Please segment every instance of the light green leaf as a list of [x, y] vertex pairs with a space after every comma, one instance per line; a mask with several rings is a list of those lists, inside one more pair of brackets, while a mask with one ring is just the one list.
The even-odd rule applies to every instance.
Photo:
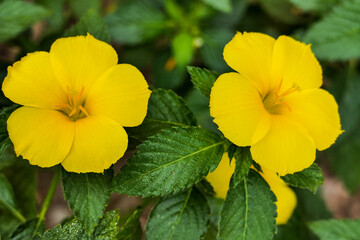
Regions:
[[46, 9], [38, 5], [26, 2], [27, 1], [13, 0], [6, 0], [0, 3], [0, 42], [3, 42], [12, 38], [32, 25], [38, 21], [46, 17], [48, 13]]
[[215, 72], [205, 69], [197, 68], [199, 67], [188, 66], [187, 69], [191, 77], [191, 80], [195, 87], [200, 90], [202, 94], [208, 98], [210, 98], [211, 89], [213, 86], [216, 80], [219, 75]]
[[100, 12], [101, 8], [101, 1], [99, 0], [71, 0], [69, 1], [70, 7], [71, 9], [76, 16], [80, 18], [81, 17], [91, 9], [97, 12]]
[[216, 9], [220, 11], [222, 11], [228, 13], [230, 12], [232, 8], [231, 7], [231, 1], [229, 0], [202, 0], [202, 1]]
[[249, 148], [242, 147], [238, 147], [234, 155], [236, 162], [233, 178], [234, 184], [235, 187], [242, 182], [249, 172], [252, 164], [252, 157]]
[[152, 0], [138, 0], [136, 1], [128, 1], [124, 3], [119, 5], [117, 10], [112, 14], [108, 15], [105, 20], [109, 27], [109, 31], [113, 39], [122, 43], [129, 44], [137, 44], [153, 38], [159, 35], [166, 27], [165, 22], [165, 16]]
[[258, 173], [251, 169], [249, 175], [237, 187], [233, 186], [235, 181], [231, 180], [230, 187], [220, 214], [220, 218], [218, 240], [263, 240], [272, 239], [273, 235], [276, 230], [275, 220], [276, 214], [275, 196], [271, 191], [268, 185]]
[[332, 11], [321, 20], [308, 29], [304, 39], [307, 42], [312, 44], [312, 48], [316, 56], [322, 59], [333, 60], [346, 60], [360, 57], [360, 46], [358, 43], [360, 40], [360, 0], [345, 0], [331, 10]]
[[333, 219], [327, 220], [316, 221], [309, 224], [312, 231], [322, 240], [355, 240], [360, 239], [360, 219], [351, 220], [347, 219], [338, 220]]
[[198, 240], [205, 234], [207, 225], [210, 219], [210, 208], [205, 198], [196, 188], [192, 187], [186, 191], [166, 196], [161, 198], [150, 214], [148, 222], [146, 226], [146, 239], [151, 240], [156, 239], [179, 240], [187, 239], [192, 240]]
[[149, 100], [148, 106], [148, 110], [147, 115], [144, 121], [140, 126], [133, 128], [127, 128], [127, 132], [130, 137], [143, 141], [149, 137], [156, 134], [162, 129], [170, 128], [174, 126], [186, 127], [187, 126], [196, 126], [197, 124], [196, 118], [194, 116], [182, 98], [172, 91], [170, 90], [156, 89], [158, 90], [153, 90]]
[[142, 213], [142, 209], [136, 209], [129, 217], [121, 228], [118, 234], [117, 238], [123, 240], [137, 240], [142, 238], [142, 230], [139, 219], [140, 218]]
[[67, 31], [65, 32], [65, 36], [69, 36], [86, 35], [88, 33], [92, 35], [96, 38], [103, 41], [108, 42], [110, 41], [110, 35], [107, 27], [99, 13], [98, 13], [92, 9], [90, 9], [84, 16], [80, 18], [80, 20]]
[[183, 67], [187, 65], [191, 62], [193, 55], [194, 51], [193, 42], [193, 38], [189, 33], [185, 32], [180, 32], [182, 33], [177, 34], [172, 41], [172, 50], [174, 57], [175, 60], [179, 67]]
[[113, 177], [113, 170], [110, 168], [103, 173], [105, 174], [91, 173], [81, 173], [83, 174], [72, 173], [62, 170], [62, 182], [65, 198], [67, 201], [70, 208], [74, 211], [74, 215], [83, 223], [85, 231], [89, 235], [92, 233], [100, 218], [103, 214], [105, 208], [108, 203], [110, 195], [110, 184]]
[[308, 189], [314, 193], [315, 193], [318, 187], [323, 184], [324, 178], [322, 172], [319, 166], [315, 163], [310, 166], [310, 167], [299, 172], [297, 172], [293, 174], [288, 174], [282, 177], [281, 177], [288, 185], [301, 188], [305, 188]]
[[183, 128], [175, 128], [162, 130], [159, 134], [151, 137], [142, 144], [138, 146], [138, 151], [128, 160], [127, 164], [121, 169], [119, 174], [114, 178], [113, 185], [114, 191], [124, 194], [140, 196], [146, 197], [164, 195], [186, 189], [206, 176], [210, 170], [214, 170], [220, 161], [224, 151], [224, 140], [218, 135], [208, 130], [195, 127]]

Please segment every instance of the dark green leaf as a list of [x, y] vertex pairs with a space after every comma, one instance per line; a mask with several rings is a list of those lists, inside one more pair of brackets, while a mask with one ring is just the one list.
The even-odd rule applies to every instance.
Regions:
[[201, 0], [216, 9], [220, 11], [227, 12], [227, 13], [231, 11], [231, 4], [230, 0]]
[[103, 173], [105, 174], [91, 173], [84, 173], [82, 174], [72, 173], [62, 170], [62, 181], [65, 199], [67, 200], [69, 206], [74, 212], [74, 214], [83, 224], [87, 234], [90, 235], [93, 231], [103, 213], [105, 208], [108, 203], [110, 195], [110, 184], [113, 177], [113, 170], [110, 168]]
[[276, 206], [275, 204], [276, 198], [263, 178], [252, 169], [249, 174], [237, 187], [233, 186], [235, 181], [231, 180], [230, 187], [220, 214], [219, 232], [218, 239], [221, 240], [259, 240], [272, 239], [273, 235], [276, 230], [275, 220], [276, 214]]
[[299, 22], [299, 18], [294, 15], [292, 9], [292, 4], [288, 1], [290, 0], [259, 0], [259, 2], [264, 10], [272, 17], [276, 19], [285, 23], [292, 24], [297, 23]]
[[213, 198], [212, 197], [207, 199], [210, 207], [211, 214], [210, 223], [208, 226], [207, 232], [206, 233], [204, 237], [204, 240], [217, 240], [218, 230], [218, 226], [220, 215], [221, 208], [223, 204], [224, 200], [223, 199]]
[[0, 144], [0, 170], [11, 165], [18, 159], [14, 151], [14, 147], [12, 143], [9, 138], [5, 138]]
[[81, 18], [81, 19], [66, 32], [65, 31], [65, 36], [70, 36], [85, 35], [88, 33], [92, 35], [96, 38], [103, 41], [108, 42], [110, 41], [110, 35], [108, 31], [108, 29], [99, 13], [91, 9]]
[[206, 232], [206, 228], [210, 218], [210, 209], [204, 196], [195, 188], [191, 188], [186, 191], [166, 196], [160, 199], [157, 204], [151, 212], [146, 228], [146, 237], [150, 240], [155, 239], [180, 240], [184, 239], [197, 240]]
[[144, 121], [140, 126], [133, 128], [128, 128], [127, 131], [130, 137], [143, 141], [149, 137], [158, 133], [161, 129], [170, 128], [174, 126], [179, 126], [183, 127], [190, 126], [196, 126], [197, 122], [194, 116], [182, 98], [172, 91], [168, 90], [159, 89], [153, 91], [150, 97], [148, 105], [148, 110], [147, 115]]
[[16, 209], [18, 208], [16, 204], [13, 190], [11, 185], [8, 181], [6, 177], [2, 174], [0, 174], [0, 206], [3, 208], [7, 209], [12, 212], [13, 211], [17, 211]]
[[206, 97], [210, 98], [210, 93], [213, 86], [216, 80], [219, 75], [215, 72], [211, 71], [207, 69], [203, 69], [196, 67], [188, 66], [187, 69], [191, 77], [191, 80], [195, 87], [199, 89], [202, 93]]
[[199, 181], [211, 170], [214, 170], [220, 161], [224, 151], [224, 141], [216, 134], [204, 129], [193, 127], [187, 128], [175, 128], [162, 130], [159, 134], [151, 137], [142, 144], [138, 146], [138, 151], [129, 159], [127, 164], [121, 169], [119, 174], [114, 178], [113, 185], [114, 191], [124, 194], [142, 196], [144, 197], [164, 195], [182, 190], [187, 188]]
[[360, 239], [360, 219], [351, 220], [347, 219], [338, 220], [332, 219], [330, 220], [323, 220], [310, 223], [310, 227], [313, 232], [318, 236], [319, 236], [321, 240], [355, 240]]
[[341, 0], [312, 0], [308, 1], [300, 0], [290, 0], [290, 2], [294, 4], [296, 6], [305, 11], [324, 12], [328, 11], [333, 6]]
[[152, 1], [148, 0], [139, 0], [135, 1], [128, 1], [125, 3], [119, 5], [117, 11], [112, 14], [108, 15], [105, 20], [109, 27], [109, 31], [113, 39], [122, 43], [129, 44], [136, 44], [153, 38], [160, 34], [164, 30], [165, 26], [165, 17], [159, 8]]
[[52, 34], [57, 32], [61, 30], [64, 26], [65, 21], [65, 17], [64, 10], [65, 0], [55, 0], [57, 1], [51, 0], [36, 0], [35, 3], [37, 3], [41, 5], [50, 11], [50, 15], [46, 18], [46, 28], [44, 29], [45, 33], [44, 35]]
[[252, 157], [249, 148], [239, 147], [238, 147], [236, 151], [234, 156], [235, 156], [236, 163], [234, 173], [233, 179], [234, 183], [234, 187], [235, 187], [242, 182], [244, 178], [249, 174], [250, 168], [252, 164]]
[[116, 240], [120, 238], [117, 238], [117, 237], [119, 233], [119, 212], [118, 210], [114, 210], [112, 211], [106, 212], [104, 216], [96, 227], [90, 239], [99, 240]]
[[312, 48], [316, 56], [322, 59], [335, 60], [345, 60], [360, 57], [360, 47], [358, 43], [360, 40], [360, 0], [348, 0], [346, 1], [341, 1], [339, 5], [335, 6], [329, 14], [328, 14], [321, 20], [309, 28], [305, 36], [305, 41], [312, 44]]
[[48, 13], [46, 9], [38, 5], [26, 2], [27, 1], [13, 0], [6, 0], [0, 3], [0, 42], [3, 42], [12, 38], [29, 27], [36, 22], [46, 17]]
[[172, 41], [172, 50], [176, 64], [180, 65], [179, 66], [179, 67], [183, 67], [187, 65], [191, 62], [193, 55], [194, 48], [193, 45], [193, 38], [190, 34], [186, 32], [182, 32], [175, 36], [173, 40]]
[[101, 1], [99, 0], [71, 0], [70, 2], [69, 0], [70, 6], [70, 7], [73, 12], [77, 17], [81, 17], [91, 9], [97, 12], [100, 12], [101, 8]]
[[297, 172], [293, 174], [288, 174], [285, 176], [281, 177], [288, 185], [301, 188], [305, 188], [308, 189], [314, 193], [315, 193], [318, 187], [323, 184], [324, 178], [322, 172], [319, 166], [315, 163], [310, 166], [310, 167], [299, 172]]
[[0, 140], [2, 141], [8, 137], [7, 126], [7, 120], [12, 112], [17, 108], [18, 108], [18, 105], [13, 105], [11, 106], [2, 108], [0, 112]]
[[38, 222], [38, 218], [36, 218], [34, 219], [28, 220], [28, 221], [20, 225], [12, 235], [11, 238], [11, 240], [25, 240], [29, 239], [29, 240], [37, 233], [42, 234], [45, 230], [45, 226], [43, 221], [37, 229], [36, 226]]
[[142, 238], [142, 230], [139, 219], [140, 218], [142, 213], [142, 209], [136, 209], [130, 216], [126, 221], [125, 223], [121, 228], [118, 235], [118, 239], [125, 240], [137, 240]]

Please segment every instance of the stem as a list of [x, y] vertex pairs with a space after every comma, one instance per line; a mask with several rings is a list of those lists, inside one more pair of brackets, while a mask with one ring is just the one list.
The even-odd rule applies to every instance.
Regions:
[[0, 199], [0, 201], [5, 207], [6, 208], [22, 223], [26, 222], [26, 220], [24, 216], [17, 210], [6, 202], [7, 201], [1, 201]]
[[61, 168], [57, 167], [49, 188], [48, 192], [44, 201], [39, 215], [38, 214], [38, 218], [39, 218], [35, 229], [34, 234], [38, 231], [37, 230], [41, 223], [44, 219], [47, 211], [50, 205], [56, 189], [58, 184], [58, 182], [60, 175], [60, 169]]

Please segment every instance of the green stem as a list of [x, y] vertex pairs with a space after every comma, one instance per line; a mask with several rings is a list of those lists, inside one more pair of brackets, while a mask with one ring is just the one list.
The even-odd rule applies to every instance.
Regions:
[[6, 202], [7, 201], [1, 201], [0, 199], [0, 201], [5, 207], [7, 209], [20, 221], [23, 223], [27, 221], [26, 220], [24, 216], [17, 210]]
[[44, 219], [47, 211], [50, 205], [56, 189], [57, 187], [60, 175], [60, 169], [61, 168], [57, 167], [49, 188], [48, 192], [44, 201], [39, 215], [38, 216], [39, 219], [38, 220], [34, 233], [35, 234], [41, 223]]

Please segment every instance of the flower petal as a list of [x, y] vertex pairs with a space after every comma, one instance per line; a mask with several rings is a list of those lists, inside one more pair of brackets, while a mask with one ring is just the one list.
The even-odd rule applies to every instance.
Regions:
[[228, 152], [224, 153], [222, 158], [219, 164], [215, 170], [215, 171], [211, 172], [206, 176], [206, 180], [210, 183], [214, 190], [216, 194], [216, 197], [225, 199], [228, 190], [229, 188], [230, 180], [234, 172], [235, 166], [235, 159], [232, 160], [230, 165], [230, 161], [227, 153]]
[[280, 90], [280, 94], [295, 85], [302, 89], [313, 88], [319, 88], [322, 84], [322, 70], [320, 65], [311, 50], [310, 46], [295, 40], [287, 36], [280, 36], [276, 41], [274, 46], [271, 73], [271, 79], [279, 84], [281, 80], [282, 82]]
[[212, 89], [210, 99], [210, 110], [211, 116], [215, 118], [214, 122], [219, 126], [219, 130], [231, 141], [238, 146], [248, 146], [254, 144], [264, 137], [270, 127], [271, 121], [270, 114], [265, 109], [259, 93], [251, 83], [243, 76], [237, 73], [224, 73], [216, 81]]
[[298, 92], [289, 95], [284, 101], [290, 106], [293, 117], [305, 127], [315, 141], [316, 147], [317, 149], [322, 150], [326, 149], [331, 146], [342, 132], [338, 110], [338, 106], [333, 96], [323, 89], [309, 89]]
[[148, 84], [139, 70], [133, 66], [128, 64], [120, 64], [111, 68], [96, 81], [90, 91], [87, 99], [85, 107], [90, 115], [96, 115], [105, 116], [114, 120], [121, 124], [123, 126], [131, 127], [140, 125], [146, 116], [149, 97], [151, 92], [148, 88]]
[[105, 117], [97, 116], [92, 116], [80, 119], [75, 122], [75, 135], [73, 145], [67, 157], [62, 163], [63, 166], [67, 171], [80, 173], [91, 172], [102, 172], [107, 169], [119, 159], [123, 156], [127, 148], [128, 141], [126, 132], [118, 123]]
[[228, 65], [251, 81], [261, 94], [263, 98], [270, 88], [270, 81], [269, 81], [273, 47], [276, 40], [267, 35], [259, 33], [242, 33], [238, 32], [232, 40], [225, 46], [223, 54], [224, 54], [224, 58]]
[[17, 62], [11, 67], [8, 68], [8, 74], [3, 83], [2, 88], [5, 95], [14, 102], [22, 105], [34, 107], [52, 109], [56, 106], [63, 103], [66, 99], [66, 95], [53, 73], [50, 64], [48, 52], [35, 52], [27, 55]]
[[23, 159], [28, 159], [31, 164], [40, 166], [41, 167], [51, 167], [63, 161], [69, 152], [74, 139], [75, 127], [74, 122], [70, 120], [67, 116], [57, 111], [45, 109], [26, 107], [21, 107], [13, 112], [10, 116], [7, 122], [7, 126], [10, 138], [14, 145], [15, 151], [17, 155], [22, 155]]
[[52, 44], [50, 52], [50, 61], [55, 75], [62, 85], [64, 89], [70, 88], [73, 92], [80, 92], [84, 86], [85, 95], [93, 83], [95, 81], [109, 68], [117, 64], [118, 60], [116, 51], [108, 44], [99, 40], [88, 34], [87, 36], [78, 36], [58, 39]]
[[297, 200], [296, 195], [294, 192], [276, 173], [266, 169], [262, 168], [263, 173], [260, 173], [265, 180], [269, 185], [271, 189], [275, 195], [277, 199], [276, 203], [277, 207], [277, 216], [276, 221], [277, 225], [286, 224], [290, 218], [297, 204]]
[[266, 136], [257, 143], [251, 146], [251, 153], [253, 158], [257, 163], [266, 168], [280, 174], [281, 176], [303, 170], [311, 165], [315, 160], [316, 149], [314, 141], [304, 127], [292, 119], [287, 116], [279, 115], [272, 115], [272, 121], [271, 126]]

